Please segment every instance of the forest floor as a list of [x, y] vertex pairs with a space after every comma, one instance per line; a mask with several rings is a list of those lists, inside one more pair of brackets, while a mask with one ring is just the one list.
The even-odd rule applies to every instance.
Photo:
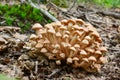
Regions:
[[[116, 14], [120, 14], [120, 9], [108, 9], [104, 10], [100, 8], [92, 7], [86, 7], [81, 5], [73, 7], [71, 10], [70, 10], [66, 12], [57, 9], [57, 11], [53, 11], [56, 9], [50, 10], [53, 12], [57, 12], [60, 14], [59, 15], [56, 13], [59, 20], [63, 19], [76, 18], [80, 18], [87, 22], [88, 22], [95, 26], [100, 35], [101, 36], [105, 47], [107, 47], [108, 51], [106, 54], [107, 60], [108, 58], [108, 63], [104, 64], [101, 69], [101, 72], [91, 73], [87, 72], [82, 69], [75, 69], [69, 66], [64, 64], [60, 66], [57, 66], [54, 61], [48, 60], [47, 58], [43, 58], [43, 56], [39, 57], [32, 58], [28, 56], [28, 54], [29, 50], [25, 49], [22, 47], [28, 39], [31, 33], [23, 34], [22, 34], [18, 31], [20, 30], [17, 26], [16, 28], [0, 27], [0, 72], [3, 73], [7, 74], [8, 76], [15, 77], [22, 80], [120, 80], [120, 16]], [[36, 73], [35, 67], [38, 66], [38, 69]]]

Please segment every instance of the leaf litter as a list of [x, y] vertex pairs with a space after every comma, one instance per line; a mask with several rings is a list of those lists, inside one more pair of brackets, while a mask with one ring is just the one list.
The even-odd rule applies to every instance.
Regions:
[[[56, 65], [53, 60], [49, 60], [44, 56], [42, 55], [38, 57], [36, 54], [32, 55], [29, 53], [30, 49], [26, 47], [26, 45], [28, 37], [29, 34], [22, 34], [20, 33], [20, 29], [17, 27], [0, 27], [0, 70], [1, 72], [6, 74], [9, 76], [21, 79], [22, 80], [44, 80], [42, 79], [49, 80], [53, 79], [58, 80], [67, 80], [65, 79], [74, 80], [119, 80], [120, 78], [120, 55], [120, 30], [119, 32], [120, 24], [119, 25], [120, 21], [119, 19], [116, 19], [110, 16], [105, 16], [101, 15], [94, 13], [96, 14], [89, 15], [89, 16], [87, 15], [87, 20], [85, 20], [92, 23], [97, 29], [105, 44], [104, 44], [107, 48], [108, 50], [107, 55], [109, 62], [106, 64], [102, 66], [101, 72], [97, 73], [88, 73], [81, 69], [74, 69], [71, 67], [67, 65], [63, 64], [60, 66]], [[81, 18], [81, 15], [76, 15], [74, 14], [76, 18]], [[71, 13], [73, 13], [72, 10]], [[86, 17], [86, 16], [84, 17], [85, 19]], [[97, 14], [97, 18], [96, 16]], [[93, 17], [94, 15], [94, 19]]]

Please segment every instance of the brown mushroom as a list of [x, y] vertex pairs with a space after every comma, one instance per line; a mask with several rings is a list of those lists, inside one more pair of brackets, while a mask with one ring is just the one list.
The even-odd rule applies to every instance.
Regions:
[[32, 29], [36, 31], [36, 34], [39, 34], [39, 30], [43, 28], [39, 23], [37, 23], [33, 25], [32, 28]]

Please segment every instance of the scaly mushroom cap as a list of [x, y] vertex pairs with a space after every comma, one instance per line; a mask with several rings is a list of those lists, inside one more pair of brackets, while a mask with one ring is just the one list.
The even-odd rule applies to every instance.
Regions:
[[[76, 68], [79, 67], [81, 67], [90, 72], [101, 70], [100, 69], [99, 65], [103, 64], [108, 61], [105, 58], [103, 53], [107, 51], [107, 49], [106, 48], [102, 46], [102, 40], [99, 35], [97, 31], [91, 24], [87, 23], [80, 19], [72, 19], [68, 20], [64, 20], [60, 22], [56, 22], [49, 24], [48, 24], [43, 27], [41, 27], [38, 23], [33, 26], [34, 31], [36, 29], [34, 28], [39, 26], [39, 29], [41, 30], [37, 31], [38, 34], [35, 35], [42, 38], [34, 39], [32, 39], [36, 36], [33, 36], [32, 34], [33, 38], [31, 37], [30, 36], [30, 40], [32, 40], [36, 42], [36, 45], [33, 47], [37, 49], [35, 50], [43, 54], [49, 58], [47, 59], [51, 59], [55, 60], [56, 64], [60, 65], [62, 62], [66, 62], [66, 64], [70, 65]], [[35, 52], [34, 50], [33, 52]], [[35, 41], [36, 40], [38, 41]]]

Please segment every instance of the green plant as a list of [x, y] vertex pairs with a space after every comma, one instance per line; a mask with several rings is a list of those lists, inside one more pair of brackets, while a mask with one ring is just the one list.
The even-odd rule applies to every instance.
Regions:
[[51, 0], [51, 2], [52, 2], [58, 6], [62, 7], [66, 7], [64, 8], [69, 7], [68, 1], [66, 0]]
[[8, 76], [4, 74], [0, 74], [0, 80], [17, 80], [17, 79], [9, 77]]
[[47, 22], [51, 22], [51, 20], [44, 18], [43, 14], [41, 13], [39, 9], [34, 8], [28, 4], [24, 3], [24, 4], [15, 5], [11, 6], [7, 5], [0, 5], [0, 16], [4, 17], [4, 19], [6, 23], [5, 25], [10, 26], [17, 26], [21, 28], [23, 32], [30, 29], [31, 25], [37, 22], [42, 23], [40, 24], [45, 24], [47, 19]]
[[91, 3], [98, 6], [102, 6], [108, 8], [115, 7], [119, 7], [120, 9], [120, 0], [77, 0], [79, 4], [80, 3], [83, 3], [81, 2], [87, 3]]

